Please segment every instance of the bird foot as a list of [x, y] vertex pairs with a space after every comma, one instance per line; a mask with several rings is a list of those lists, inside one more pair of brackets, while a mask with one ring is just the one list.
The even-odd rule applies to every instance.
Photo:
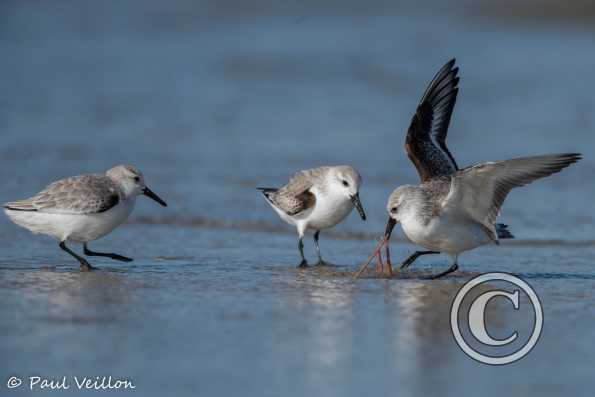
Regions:
[[403, 270], [409, 267], [414, 261], [415, 260], [408, 259], [402, 263], [401, 264], [399, 267], [400, 270]]
[[85, 263], [81, 263], [80, 268], [81, 271], [84, 272], [90, 272], [94, 270], [96, 270], [96, 268], [92, 266], [87, 262]]
[[110, 257], [111, 259], [120, 261], [125, 262], [129, 262], [133, 261], [133, 259], [128, 257], [123, 256], [118, 254], [111, 254]]
[[299, 263], [298, 268], [308, 268], [308, 264], [306, 260], [304, 260], [306, 259], [302, 260], [300, 264]]

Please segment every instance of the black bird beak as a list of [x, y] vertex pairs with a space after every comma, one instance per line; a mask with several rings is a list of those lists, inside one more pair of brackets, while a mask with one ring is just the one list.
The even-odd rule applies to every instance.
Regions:
[[395, 227], [396, 223], [397, 223], [396, 220], [391, 217], [389, 217], [389, 219], [387, 223], [385, 234], [385, 240], [389, 240], [394, 227]]
[[152, 199], [161, 205], [165, 207], [167, 207], [167, 205], [165, 201], [164, 201], [157, 195], [147, 187], [146, 187], [142, 190], [142, 194]]
[[366, 219], [366, 216], [358, 194], [357, 192], [355, 195], [351, 196], [351, 200], [353, 204], [354, 205], [363, 221], [367, 220]]

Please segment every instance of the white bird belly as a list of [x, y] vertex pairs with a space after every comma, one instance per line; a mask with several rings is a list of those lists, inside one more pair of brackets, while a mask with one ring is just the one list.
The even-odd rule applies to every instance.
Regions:
[[282, 220], [291, 225], [297, 225], [300, 219], [299, 220], [299, 215], [303, 215], [302, 214], [294, 215], [296, 216], [289, 215], [279, 208], [275, 206], [272, 202], [267, 199], [267, 203], [272, 207]]
[[315, 230], [320, 230], [333, 227], [344, 220], [351, 212], [353, 208], [353, 203], [348, 197], [342, 196], [325, 196], [321, 197], [318, 197], [314, 208], [307, 218], [307, 228]]
[[460, 217], [451, 217], [445, 214], [441, 216], [433, 218], [427, 225], [423, 224], [419, 218], [414, 217], [410, 217], [401, 222], [404, 233], [411, 241], [430, 250], [454, 254], [473, 249], [491, 242], [482, 227], [478, 224], [474, 222], [465, 220]]
[[42, 234], [51, 236], [61, 241], [67, 240], [84, 243], [95, 240], [106, 235], [126, 220], [134, 207], [134, 199], [130, 199], [122, 201], [117, 205], [109, 210], [98, 214], [67, 214], [51, 213], [35, 211], [19, 211], [4, 209], [7, 216], [15, 223], [27, 229], [36, 234]]

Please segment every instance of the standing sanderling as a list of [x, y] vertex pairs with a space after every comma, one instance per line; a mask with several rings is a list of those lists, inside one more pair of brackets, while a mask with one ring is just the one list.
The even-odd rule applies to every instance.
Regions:
[[168, 205], [147, 187], [141, 172], [134, 167], [126, 165], [120, 165], [108, 170], [104, 175], [96, 174], [75, 176], [56, 181], [31, 198], [4, 204], [4, 211], [12, 221], [36, 234], [45, 234], [59, 239], [59, 247], [80, 261], [82, 271], [94, 269], [84, 258], [78, 255], [66, 246], [67, 241], [82, 243], [84, 248], [84, 254], [88, 256], [102, 256], [121, 261], [132, 261], [132, 259], [112, 253], [101, 253], [90, 251], [87, 246], [88, 242], [93, 241], [108, 234], [115, 228], [125, 221], [133, 209], [138, 195], [146, 195], [163, 206]]
[[355, 206], [361, 217], [365, 222], [366, 216], [359, 198], [359, 191], [362, 181], [358, 172], [352, 166], [325, 166], [308, 170], [300, 171], [293, 175], [285, 186], [278, 188], [259, 188], [269, 203], [284, 221], [292, 225], [296, 226], [299, 237], [298, 246], [302, 260], [299, 267], [308, 267], [303, 251], [303, 237], [306, 230], [313, 230], [316, 249], [320, 264], [324, 263], [321, 256], [318, 242], [320, 230], [331, 228], [345, 219]]
[[388, 245], [391, 233], [396, 223], [401, 223], [404, 232], [409, 240], [424, 247], [430, 251], [417, 251], [400, 266], [406, 269], [419, 255], [445, 253], [452, 257], [453, 263], [449, 269], [431, 277], [437, 278], [458, 270], [458, 257], [460, 253], [490, 243], [499, 244], [499, 238], [512, 238], [505, 225], [495, 223], [505, 198], [512, 189], [558, 172], [581, 158], [578, 153], [546, 155], [483, 163], [460, 169], [446, 145], [447, 130], [458, 92], [458, 68], [453, 68], [456, 60], [452, 59], [438, 72], [422, 97], [408, 131], [405, 146], [408, 155], [420, 174], [421, 184], [414, 186], [408, 185], [399, 187], [390, 194], [387, 206], [389, 218], [384, 236], [373, 253], [357, 272], [356, 277], [365, 269], [374, 256], [378, 257], [379, 263], [382, 267], [381, 250], [385, 244], [389, 276], [392, 272]]

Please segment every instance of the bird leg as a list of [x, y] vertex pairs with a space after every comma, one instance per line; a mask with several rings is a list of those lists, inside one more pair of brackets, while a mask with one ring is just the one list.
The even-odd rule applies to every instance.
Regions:
[[384, 236], [380, 241], [377, 246], [372, 253], [367, 259], [359, 268], [354, 275], [354, 278], [358, 278], [366, 269], [370, 263], [377, 255], [382, 248], [385, 243], [386, 243], [387, 240]]
[[419, 257], [424, 255], [433, 254], [438, 254], [441, 252], [433, 251], [417, 251], [409, 257], [401, 264], [400, 269], [404, 269], [408, 267]]
[[84, 254], [88, 256], [93, 256], [108, 257], [114, 260], [122, 261], [125, 262], [129, 262], [133, 261], [133, 259], [113, 253], [102, 253], [96, 252], [89, 250], [86, 243], [83, 245], [84, 249]]
[[315, 246], [318, 258], [319, 261], [317, 265], [327, 265], [328, 263], [324, 261], [321, 255], [321, 253], [319, 245], [319, 240], [320, 232], [318, 229], [314, 234], [314, 238]]
[[298, 244], [298, 249], [299, 249], [302, 260], [300, 264], [297, 266], [300, 268], [304, 268], [308, 267], [308, 264], [305, 258], [303, 250], [304, 246], [303, 241], [303, 237], [299, 237]]
[[388, 276], [391, 277], [392, 277], [393, 273], [392, 264], [390, 257], [390, 252], [388, 240], [385, 245], [386, 265], [387, 263]]
[[381, 250], [378, 250], [377, 253], [376, 257], [377, 259], [376, 269], [376, 273], [381, 274], [384, 272], [384, 264], [382, 260], [382, 255]]
[[59, 246], [60, 248], [68, 253], [72, 256], [79, 261], [80, 265], [82, 271], [89, 271], [94, 270], [94, 267], [93, 267], [82, 257], [78, 255], [73, 251], [68, 248], [65, 244], [65, 241], [60, 241]]

